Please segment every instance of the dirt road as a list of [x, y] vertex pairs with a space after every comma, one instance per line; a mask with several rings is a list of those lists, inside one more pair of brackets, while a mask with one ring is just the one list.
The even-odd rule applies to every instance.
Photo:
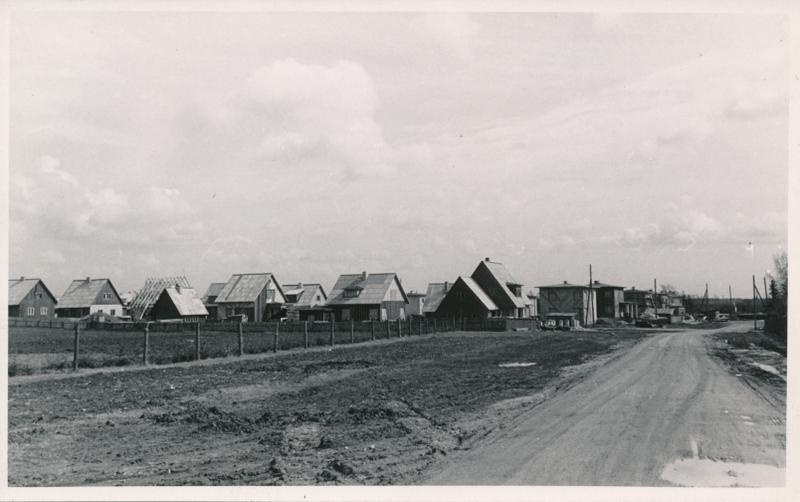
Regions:
[[[507, 424], [487, 441], [467, 451], [451, 455], [433, 471], [425, 482], [440, 485], [485, 484], [539, 485], [590, 485], [773, 486], [785, 484], [785, 410], [766, 401], [708, 354], [706, 329], [658, 334], [636, 345], [623, 356], [611, 362], [566, 392], [542, 404]], [[749, 323], [732, 323], [723, 330], [740, 331], [748, 329]]]

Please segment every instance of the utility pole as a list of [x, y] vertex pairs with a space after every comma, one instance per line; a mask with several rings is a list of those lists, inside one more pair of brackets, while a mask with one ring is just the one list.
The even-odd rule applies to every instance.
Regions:
[[592, 308], [593, 302], [592, 303], [593, 295], [593, 283], [592, 266], [593, 265], [589, 264], [589, 287], [588, 304], [586, 312], [584, 325], [588, 325], [589, 316], [589, 312]]
[[752, 304], [753, 324], [754, 322], [753, 329], [757, 329], [756, 310], [756, 289], [755, 274], [752, 277]]
[[732, 292], [731, 285], [729, 285], [729, 315], [732, 315], [734, 311], [733, 307]]

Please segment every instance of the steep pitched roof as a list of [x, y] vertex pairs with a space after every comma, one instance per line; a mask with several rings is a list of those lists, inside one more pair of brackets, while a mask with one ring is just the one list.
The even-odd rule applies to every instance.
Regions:
[[167, 277], [147, 278], [144, 285], [130, 302], [129, 308], [133, 315], [137, 319], [141, 319], [146, 317], [165, 288], [177, 285], [183, 288], [192, 288], [186, 276], [177, 276], [175, 277]]
[[297, 295], [297, 301], [293, 304], [298, 307], [304, 307], [311, 306], [314, 296], [319, 289], [322, 295], [322, 303], [325, 303], [327, 296], [322, 285], [315, 283], [305, 283], [301, 284], [286, 284], [282, 285], [285, 295]]
[[497, 306], [478, 284], [475, 280], [470, 277], [459, 277], [458, 281], [459, 280], [463, 281], [464, 283], [478, 299], [489, 311], [498, 310]]
[[[481, 261], [478, 268], [482, 266], [486, 268], [498, 283], [510, 301], [518, 308], [524, 308], [526, 305], [525, 299], [514, 294], [509, 287], [509, 285], [522, 286], [522, 284], [514, 278], [502, 263], [489, 261], [487, 260]], [[473, 277], [476, 275], [473, 272]]]
[[36, 285], [37, 283], [41, 282], [42, 286], [55, 302], [56, 299], [41, 279], [35, 278], [21, 278], [19, 279], [9, 280], [8, 303], [9, 306], [19, 305], [21, 301], [25, 298]]
[[98, 297], [107, 282], [121, 304], [122, 300], [110, 280], [104, 278], [102, 279], [74, 279], [65, 292], [59, 299], [56, 308], [60, 309], [67, 308], [86, 308], [96, 303]]
[[[336, 282], [329, 296], [328, 305], [367, 304], [377, 304], [381, 303], [392, 283], [396, 280], [403, 299], [408, 304], [408, 300], [406, 294], [395, 273], [375, 273], [366, 275], [366, 279], [362, 274], [345, 274], [340, 276]], [[360, 295], [354, 297], [344, 297], [344, 291], [347, 289], [361, 289]]]
[[180, 289], [173, 286], [164, 289], [161, 295], [168, 295], [170, 299], [175, 306], [181, 316], [199, 316], [208, 315], [208, 312], [194, 289], [181, 287]]
[[233, 274], [217, 296], [216, 303], [223, 303], [254, 302], [267, 285], [272, 281], [277, 291], [283, 296], [283, 291], [278, 282], [271, 273], [250, 273], [246, 274]]
[[225, 287], [226, 283], [211, 283], [202, 298], [202, 302], [205, 304], [209, 303], [208, 299], [211, 297], [217, 297], [224, 287]]
[[445, 282], [447, 283], [430, 283], [427, 290], [425, 302], [423, 306], [423, 313], [432, 313], [436, 312], [443, 299], [445, 298], [446, 294], [452, 287], [452, 283]]

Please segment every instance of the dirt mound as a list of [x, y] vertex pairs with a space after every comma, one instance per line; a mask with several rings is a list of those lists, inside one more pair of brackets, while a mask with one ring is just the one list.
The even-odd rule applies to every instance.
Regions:
[[248, 433], [254, 431], [254, 423], [253, 419], [222, 410], [215, 406], [208, 407], [198, 403], [187, 403], [183, 409], [156, 414], [146, 414], [141, 416], [155, 423], [165, 425], [177, 423], [196, 424], [199, 431], [208, 431], [238, 433]]
[[349, 369], [362, 369], [375, 366], [374, 362], [362, 360], [350, 360], [338, 361], [335, 360], [331, 361], [326, 361], [311, 363], [304, 366], [303, 370], [305, 374], [313, 373]]

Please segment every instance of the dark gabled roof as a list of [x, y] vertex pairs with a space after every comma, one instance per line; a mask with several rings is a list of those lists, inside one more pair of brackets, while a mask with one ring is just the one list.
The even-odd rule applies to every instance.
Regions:
[[41, 282], [42, 286], [54, 301], [57, 299], [55, 297], [40, 278], [21, 278], [17, 279], [9, 280], [8, 303], [9, 306], [14, 306], [19, 305], [21, 301], [25, 298], [36, 285], [36, 284]]
[[[480, 262], [478, 268], [484, 266], [490, 273], [501, 287], [508, 298], [517, 308], [523, 308], [528, 304], [525, 298], [516, 296], [510, 289], [508, 285], [521, 286], [523, 285], [514, 278], [502, 263], [489, 261], [488, 259]], [[475, 273], [474, 271], [473, 278]]]
[[447, 283], [429, 283], [423, 308], [423, 313], [432, 313], [436, 312], [443, 299], [445, 298], [446, 294], [452, 287], [453, 283], [445, 282]]
[[227, 283], [211, 283], [202, 298], [202, 302], [205, 304], [209, 303], [208, 299], [211, 297], [217, 297]]
[[470, 277], [459, 277], [456, 281], [461, 280], [483, 305], [490, 311], [495, 311], [500, 309], [497, 306], [475, 280]]
[[100, 279], [79, 279], [73, 280], [63, 295], [58, 300], [56, 308], [60, 309], [69, 308], [86, 308], [95, 304], [97, 299], [105, 284], [108, 283], [121, 305], [122, 300], [110, 280], [106, 278]]
[[[331, 291], [327, 304], [332, 305], [364, 304], [369, 305], [380, 304], [383, 300], [392, 283], [396, 281], [404, 301], [408, 304], [408, 299], [400, 281], [395, 273], [375, 273], [371, 274], [367, 274], [366, 278], [361, 274], [344, 274], [339, 277]], [[361, 293], [355, 297], [343, 297], [344, 290], [361, 289]]]
[[301, 284], [286, 284], [282, 285], [285, 295], [297, 295], [297, 300], [293, 305], [296, 307], [310, 307], [314, 296], [318, 290], [322, 293], [323, 303], [327, 300], [327, 295], [321, 284], [315, 283], [303, 283]]
[[271, 281], [274, 283], [276, 289], [283, 298], [283, 292], [279, 283], [271, 273], [251, 273], [247, 274], [233, 274], [217, 296], [216, 303], [243, 303], [254, 302], [258, 296]]
[[175, 306], [180, 316], [201, 316], [208, 315], [208, 312], [194, 289], [181, 287], [179, 288], [172, 286], [164, 289], [161, 294], [167, 295]]

